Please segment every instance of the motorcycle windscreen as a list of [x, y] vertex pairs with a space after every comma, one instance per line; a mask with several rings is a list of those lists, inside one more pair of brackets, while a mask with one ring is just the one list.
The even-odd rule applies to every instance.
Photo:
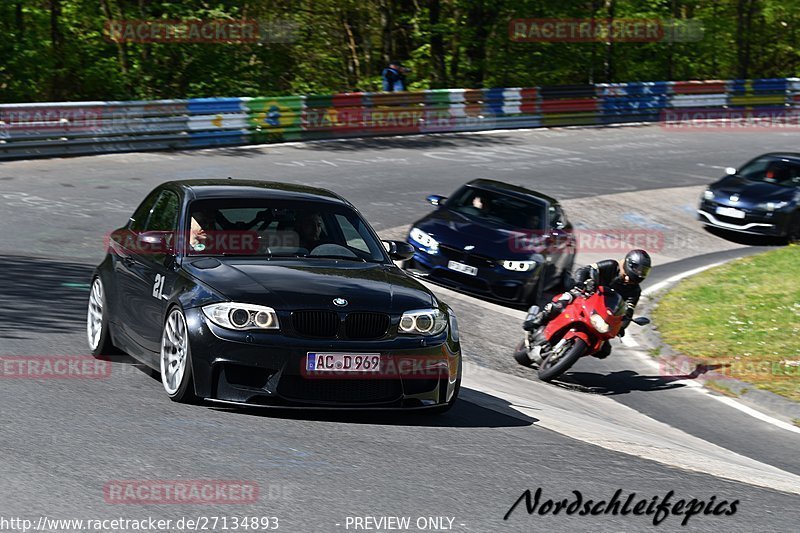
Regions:
[[616, 292], [610, 289], [604, 290], [603, 297], [605, 306], [611, 311], [612, 315], [619, 316], [623, 316], [626, 312], [627, 308], [626, 303], [622, 297]]

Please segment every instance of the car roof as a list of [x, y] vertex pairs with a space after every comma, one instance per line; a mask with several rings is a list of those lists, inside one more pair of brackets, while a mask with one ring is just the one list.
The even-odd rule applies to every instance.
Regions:
[[770, 152], [757, 157], [770, 157], [785, 159], [791, 160], [791, 162], [796, 164], [800, 164], [800, 153], [796, 152]]
[[259, 180], [237, 179], [188, 179], [165, 182], [163, 186], [179, 189], [195, 199], [228, 198], [284, 199], [307, 201], [319, 201], [351, 205], [339, 195], [327, 190], [303, 185]]
[[482, 178], [473, 180], [465, 184], [468, 186], [519, 198], [528, 201], [532, 201], [540, 203], [545, 202], [554, 205], [560, 204], [556, 199], [538, 192], [522, 187], [494, 180]]

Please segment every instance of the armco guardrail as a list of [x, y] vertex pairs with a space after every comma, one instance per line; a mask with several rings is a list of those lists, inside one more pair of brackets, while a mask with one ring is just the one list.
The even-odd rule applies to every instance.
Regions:
[[0, 159], [256, 144], [274, 142], [398, 134], [473, 131], [497, 129], [646, 122], [730, 114], [791, 114], [800, 112], [800, 78], [776, 79], [623, 83], [522, 88], [449, 89], [394, 93], [356, 93], [248, 98], [197, 98], [182, 100], [99, 102], [0, 104]]

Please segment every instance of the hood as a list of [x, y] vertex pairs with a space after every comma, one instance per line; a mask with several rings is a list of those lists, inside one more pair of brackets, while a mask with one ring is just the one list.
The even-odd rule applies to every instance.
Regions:
[[[508, 259], [516, 259], [521, 260], [530, 258], [533, 253], [539, 253], [545, 249], [543, 230], [532, 230], [523, 232], [496, 225], [453, 212], [445, 208], [440, 208], [412, 225], [431, 235], [441, 244], [461, 249], [467, 246], [474, 246], [474, 253], [490, 257], [497, 260]], [[541, 240], [541, 251], [538, 247]]]
[[[772, 202], [791, 201], [797, 196], [797, 188], [785, 187], [765, 182], [754, 181], [741, 177], [736, 176], [720, 181], [712, 187], [718, 201], [735, 205], [745, 205], [754, 204], [772, 201]], [[735, 194], [739, 196], [738, 202], [731, 202], [730, 197]]]
[[[313, 309], [345, 309], [349, 311], [376, 311], [394, 313], [421, 308], [428, 308], [436, 305], [435, 297], [426, 288], [393, 265], [346, 262], [327, 260], [310, 261], [227, 258], [185, 259], [184, 266], [186, 271], [232, 301], [266, 305], [282, 310]], [[349, 302], [346, 308], [336, 307], [333, 303], [334, 298], [344, 298]]]

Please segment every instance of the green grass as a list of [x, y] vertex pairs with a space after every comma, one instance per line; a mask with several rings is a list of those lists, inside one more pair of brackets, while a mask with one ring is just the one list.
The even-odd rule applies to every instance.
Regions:
[[800, 330], [800, 246], [794, 245], [746, 258], [740, 259], [684, 280], [662, 298], [653, 315], [663, 340], [679, 352], [710, 365], [726, 365], [716, 371], [800, 402]]

